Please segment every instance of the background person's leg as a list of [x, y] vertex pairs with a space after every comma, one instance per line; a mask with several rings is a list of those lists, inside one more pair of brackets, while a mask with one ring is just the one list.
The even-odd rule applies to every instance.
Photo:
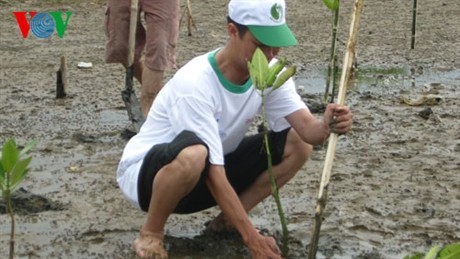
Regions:
[[[128, 65], [128, 41], [130, 17], [130, 6], [129, 1], [109, 0], [107, 2], [107, 9], [105, 15], [104, 26], [107, 39], [105, 50], [105, 63], [121, 63], [126, 69]], [[134, 77], [142, 84], [142, 74], [143, 62], [139, 61], [144, 49], [146, 38], [145, 29], [140, 21], [140, 14], [141, 10], [139, 8], [138, 19], [137, 17], [136, 38], [135, 55], [133, 63]]]
[[176, 65], [175, 50], [179, 31], [180, 9], [179, 0], [169, 0], [167, 1], [151, 0], [149, 1], [143, 1], [142, 5], [146, 24], [146, 36], [145, 57], [143, 71], [142, 75], [143, 77], [141, 95], [141, 104], [144, 115], [146, 117], [156, 96], [163, 86], [164, 71], [167, 69], [175, 69]]
[[153, 102], [156, 96], [163, 86], [164, 71], [153, 70], [146, 66], [143, 66], [142, 75], [142, 85], [141, 89], [140, 102], [144, 118], [146, 118]]

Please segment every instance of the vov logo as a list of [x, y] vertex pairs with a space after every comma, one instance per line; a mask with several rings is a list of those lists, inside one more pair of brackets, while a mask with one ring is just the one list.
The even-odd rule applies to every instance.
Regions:
[[[20, 30], [24, 39], [28, 37], [30, 30], [38, 38], [44, 39], [51, 37], [56, 29], [59, 38], [63, 38], [70, 18], [73, 13], [69, 11], [65, 12], [66, 16], [65, 23], [62, 17], [63, 12], [56, 11], [47, 13], [27, 12], [19, 11], [21, 12], [13, 12]], [[31, 17], [27, 20], [27, 14]]]

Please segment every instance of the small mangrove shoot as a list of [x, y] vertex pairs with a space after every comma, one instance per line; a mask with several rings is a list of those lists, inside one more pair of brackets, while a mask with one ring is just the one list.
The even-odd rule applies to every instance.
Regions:
[[[275, 200], [277, 207], [281, 223], [283, 236], [283, 242], [282, 253], [286, 256], [288, 252], [288, 232], [286, 220], [282, 205], [279, 196], [277, 183], [272, 171], [272, 161], [268, 136], [268, 130], [265, 111], [265, 96], [280, 87], [290, 78], [296, 73], [296, 66], [285, 68], [286, 63], [286, 59], [282, 58], [276, 61], [273, 65], [269, 67], [268, 60], [262, 51], [258, 47], [254, 53], [251, 61], [248, 61], [248, 67], [251, 79], [254, 85], [261, 95], [262, 101], [261, 109], [262, 111], [262, 125], [264, 137], [264, 144], [268, 162], [268, 169], [271, 185], [271, 193]], [[269, 88], [270, 92], [266, 93]]]
[[15, 242], [14, 238], [15, 234], [15, 222], [14, 213], [11, 196], [14, 190], [26, 176], [29, 170], [29, 165], [31, 161], [32, 157], [25, 157], [30, 150], [34, 147], [37, 141], [31, 141], [20, 151], [14, 139], [8, 139], [3, 145], [1, 149], [0, 160], [0, 191], [2, 192], [2, 196], [6, 203], [7, 207], [7, 211], [11, 218], [11, 228], [10, 237], [9, 258], [14, 259], [14, 250]]

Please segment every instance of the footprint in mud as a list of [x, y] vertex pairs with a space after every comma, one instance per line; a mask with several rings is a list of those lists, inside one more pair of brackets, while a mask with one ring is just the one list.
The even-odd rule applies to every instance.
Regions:
[[[28, 191], [23, 188], [20, 188], [12, 193], [11, 197], [14, 213], [20, 215], [24, 215], [46, 211], [50, 210], [55, 211], [65, 210], [66, 206], [59, 202], [55, 202], [50, 200], [43, 196], [34, 194]], [[0, 202], [0, 214], [7, 214], [6, 204], [3, 198]]]

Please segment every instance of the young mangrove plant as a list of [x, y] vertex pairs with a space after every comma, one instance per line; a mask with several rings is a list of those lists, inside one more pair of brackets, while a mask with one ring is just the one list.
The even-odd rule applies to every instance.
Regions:
[[27, 153], [35, 146], [36, 140], [30, 141], [21, 151], [17, 146], [15, 139], [9, 139], [2, 146], [0, 157], [0, 189], [2, 193], [2, 196], [6, 203], [7, 207], [7, 211], [11, 218], [10, 246], [9, 251], [9, 258], [14, 259], [14, 249], [15, 243], [14, 239], [15, 231], [15, 223], [14, 212], [12, 204], [11, 195], [16, 187], [17, 187], [27, 174], [29, 170], [29, 165], [33, 157], [26, 157]]
[[[326, 85], [324, 99], [324, 103], [333, 102], [335, 90], [337, 71], [338, 69], [336, 64], [337, 59], [336, 50], [337, 34], [339, 15], [340, 0], [323, 0], [328, 9], [332, 11], [333, 16], [332, 25], [332, 33], [331, 46], [330, 55], [327, 73], [326, 81]], [[332, 76], [332, 96], [330, 101], [329, 96], [331, 80]]]
[[285, 216], [279, 196], [278, 187], [272, 171], [272, 161], [268, 137], [268, 130], [265, 111], [265, 96], [280, 87], [290, 78], [296, 73], [296, 67], [294, 66], [288, 67], [284, 69], [286, 65], [286, 59], [282, 58], [276, 61], [273, 65], [269, 66], [267, 58], [261, 50], [257, 48], [254, 53], [251, 61], [248, 61], [248, 67], [251, 79], [254, 85], [260, 92], [262, 100], [262, 126], [264, 137], [264, 144], [267, 156], [268, 164], [268, 171], [271, 183], [271, 193], [275, 200], [277, 207], [281, 223], [283, 236], [283, 254], [286, 255], [288, 248], [288, 231]]

